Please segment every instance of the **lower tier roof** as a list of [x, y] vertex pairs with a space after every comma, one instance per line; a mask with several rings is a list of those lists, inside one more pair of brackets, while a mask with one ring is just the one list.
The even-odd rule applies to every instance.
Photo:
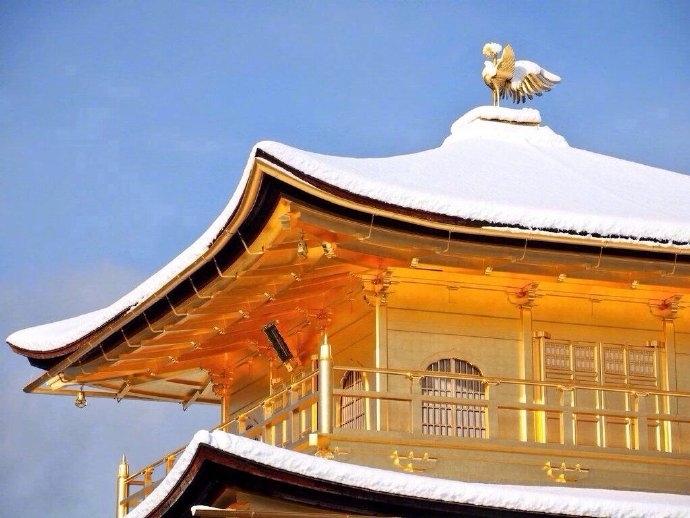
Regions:
[[328, 511], [395, 516], [507, 516], [512, 517], [538, 515], [542, 516], [677, 517], [686, 516], [690, 507], [690, 495], [682, 495], [552, 486], [517, 486], [461, 482], [360, 466], [286, 450], [228, 433], [199, 431], [168, 475], [138, 507], [128, 514], [127, 518], [176, 517], [187, 515], [194, 505], [212, 505], [214, 496], [229, 488], [256, 492], [281, 500], [320, 507]]

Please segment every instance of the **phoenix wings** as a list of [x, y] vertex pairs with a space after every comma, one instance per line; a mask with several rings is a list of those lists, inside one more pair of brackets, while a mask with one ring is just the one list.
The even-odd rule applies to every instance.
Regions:
[[499, 99], [509, 98], [516, 103], [524, 102], [534, 96], [541, 96], [544, 91], [548, 91], [560, 81], [560, 77], [546, 70], [534, 62], [523, 60], [516, 61], [512, 47], [508, 44], [503, 48], [498, 43], [487, 43], [483, 49], [483, 54], [492, 60], [486, 61], [482, 74], [484, 81], [491, 90], [494, 106], [499, 106]]

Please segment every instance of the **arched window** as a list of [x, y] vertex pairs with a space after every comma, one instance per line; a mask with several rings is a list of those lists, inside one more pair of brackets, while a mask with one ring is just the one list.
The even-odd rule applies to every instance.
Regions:
[[[422, 432], [426, 434], [435, 435], [484, 438], [486, 434], [485, 421], [485, 408], [480, 406], [423, 400], [422, 405]], [[479, 380], [462, 378], [462, 374], [481, 376], [481, 372], [474, 366], [466, 361], [455, 358], [445, 358], [432, 363], [427, 367], [427, 371], [451, 373], [461, 375], [456, 377], [426, 376], [422, 379], [422, 395], [445, 398], [484, 399], [484, 383]]]
[[[352, 429], [365, 429], [365, 413], [364, 398], [358, 397], [342, 396], [340, 408], [341, 420], [341, 427]], [[347, 371], [343, 377], [342, 382], [342, 389], [349, 390], [360, 391], [365, 390], [364, 381], [361, 371]]]

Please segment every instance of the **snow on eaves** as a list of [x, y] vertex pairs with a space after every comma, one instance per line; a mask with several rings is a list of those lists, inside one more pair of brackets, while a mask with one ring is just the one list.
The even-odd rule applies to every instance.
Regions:
[[195, 263], [208, 249], [235, 212], [249, 178], [258, 148], [307, 177], [353, 194], [405, 209], [411, 209], [475, 222], [509, 231], [527, 229], [543, 233], [568, 233], [581, 236], [594, 236], [617, 241], [634, 241], [657, 247], [672, 245], [690, 249], [690, 176], [683, 175], [570, 147], [565, 139], [541, 124], [537, 110], [481, 107], [469, 112], [453, 124], [450, 135], [440, 147], [413, 154], [383, 158], [352, 158], [329, 156], [304, 151], [274, 142], [261, 142], [254, 148], [237, 189], [225, 209], [198, 240], [153, 276], [107, 308], [66, 320], [18, 331], [6, 339], [17, 349], [28, 353], [57, 351], [81, 339], [120, 315], [135, 309]]
[[199, 431], [194, 437], [170, 472], [145, 500], [128, 514], [125, 518], [145, 518], [173, 490], [191, 462], [200, 444], [204, 444], [258, 463], [314, 478], [385, 493], [494, 508], [580, 516], [605, 516], [613, 518], [635, 516], [641, 518], [663, 517], [668, 518], [689, 516], [690, 496], [684, 495], [554, 486], [520, 486], [462, 482], [378, 469], [329, 460], [272, 446], [250, 439], [220, 431], [211, 432]]

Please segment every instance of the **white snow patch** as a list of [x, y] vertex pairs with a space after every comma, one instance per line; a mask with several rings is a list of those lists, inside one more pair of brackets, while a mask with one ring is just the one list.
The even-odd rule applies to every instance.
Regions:
[[444, 140], [442, 147], [455, 143], [470, 141], [474, 139], [484, 139], [494, 142], [493, 153], [501, 153], [500, 147], [506, 142], [511, 142], [537, 146], [567, 147], [567, 143], [565, 139], [546, 126], [539, 126], [541, 119], [540, 113], [536, 110], [527, 108], [519, 110], [500, 107], [486, 106], [473, 109], [451, 125], [451, 134]]
[[492, 121], [502, 121], [511, 123], [528, 124], [541, 124], [541, 116], [538, 110], [530, 108], [515, 109], [493, 106], [481, 106], [471, 110], [458, 119], [451, 127], [451, 134], [457, 132], [461, 126], [465, 126], [478, 119]]
[[263, 444], [257, 441], [219, 431], [212, 432], [200, 431], [195, 436], [167, 477], [143, 502], [128, 514], [126, 518], [144, 518], [160, 503], [175, 486], [194, 456], [199, 444], [204, 443], [216, 448], [265, 465], [310, 477], [391, 494], [416, 497], [425, 499], [507, 509], [579, 516], [607, 516], [613, 518], [627, 518], [633, 516], [643, 518], [662, 517], [669, 518], [690, 516], [690, 496], [684, 495], [598, 489], [589, 489], [558, 486], [520, 486], [462, 482], [378, 469], [328, 460]]
[[531, 61], [525, 60], [520, 60], [515, 62], [515, 68], [512, 80], [511, 81], [511, 87], [516, 91], [520, 86], [520, 85], [527, 75], [542, 76], [553, 83], [557, 83], [561, 81], [560, 76], [552, 73], [543, 68], [539, 65]]

